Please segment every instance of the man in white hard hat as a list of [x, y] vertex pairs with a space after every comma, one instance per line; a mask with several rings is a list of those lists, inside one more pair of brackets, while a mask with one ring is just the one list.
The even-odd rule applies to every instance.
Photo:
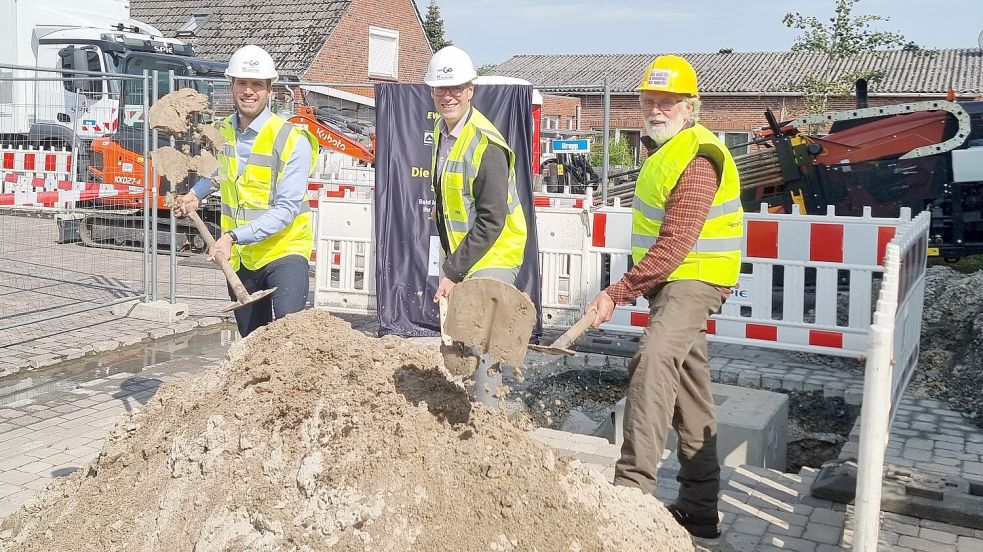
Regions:
[[[479, 277], [494, 278], [513, 285], [523, 260], [527, 236], [526, 221], [516, 188], [515, 171], [516, 156], [498, 129], [471, 104], [477, 74], [470, 56], [458, 47], [448, 46], [436, 52], [431, 60], [424, 81], [429, 86], [438, 116], [435, 127], [431, 171], [438, 231], [445, 258], [434, 302], [447, 295], [455, 284], [467, 278]], [[487, 404], [495, 404], [492, 396], [501, 384], [501, 373], [495, 368], [486, 370], [479, 367], [475, 375], [476, 398]], [[485, 375], [493, 378], [486, 382]]]
[[666, 55], [657, 57], [644, 72], [638, 88], [642, 122], [648, 134], [658, 147], [646, 160], [638, 176], [633, 204], [631, 247], [634, 266], [618, 281], [599, 293], [587, 309], [596, 311], [595, 327], [611, 319], [616, 304], [625, 305], [644, 295], [650, 303], [649, 320], [629, 368], [629, 383], [624, 414], [624, 440], [614, 477], [615, 485], [634, 487], [649, 495], [656, 486], [656, 474], [670, 426], [678, 432], [679, 496], [668, 508], [676, 520], [694, 536], [713, 539], [720, 535], [718, 501], [720, 468], [717, 456], [717, 426], [711, 389], [706, 335], [709, 317], [717, 312], [739, 279], [743, 225], [739, 178], [736, 165], [726, 145], [698, 122], [700, 103], [696, 71], [682, 56]]
[[[217, 125], [225, 139], [224, 149], [218, 155], [220, 166], [217, 175], [221, 199], [221, 236], [208, 252], [209, 260], [219, 253], [227, 258], [249, 293], [276, 287], [271, 295], [234, 311], [240, 335], [245, 336], [273, 320], [301, 310], [305, 307], [309, 289], [309, 261], [313, 245], [312, 216], [307, 194], [308, 181], [319, 146], [315, 137], [270, 111], [269, 100], [278, 75], [272, 57], [260, 46], [246, 45], [233, 54], [225, 73], [230, 80], [235, 112]], [[182, 200], [183, 206], [175, 211], [176, 216], [182, 217], [199, 206], [200, 199], [210, 193], [213, 179], [202, 178]]]

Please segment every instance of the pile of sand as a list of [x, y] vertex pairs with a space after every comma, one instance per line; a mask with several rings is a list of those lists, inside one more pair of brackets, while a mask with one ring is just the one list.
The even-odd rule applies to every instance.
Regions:
[[463, 390], [447, 380], [435, 352], [397, 338], [372, 339], [353, 331], [349, 324], [320, 311], [306, 311], [269, 325], [234, 345], [222, 367], [163, 387], [145, 409], [118, 423], [97, 461], [48, 488], [5, 521], [0, 531], [0, 550], [194, 550], [200, 552], [225, 550], [530, 551], [692, 551], [690, 539], [655, 498], [636, 490], [613, 487], [599, 474], [533, 440], [498, 414], [470, 404]]

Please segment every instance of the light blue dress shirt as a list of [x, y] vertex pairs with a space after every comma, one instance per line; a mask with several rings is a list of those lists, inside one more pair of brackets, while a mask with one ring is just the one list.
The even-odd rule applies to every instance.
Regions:
[[[259, 242], [287, 227], [300, 213], [305, 194], [307, 190], [311, 164], [312, 149], [308, 139], [298, 140], [283, 170], [283, 176], [278, 182], [269, 210], [254, 221], [233, 230], [238, 243], [244, 245]], [[243, 130], [239, 130], [238, 113], [233, 114], [232, 122], [237, 138], [238, 171], [241, 176], [255, 140], [259, 132], [272, 115], [268, 107]], [[191, 190], [200, 200], [210, 193], [213, 180], [202, 177]]]

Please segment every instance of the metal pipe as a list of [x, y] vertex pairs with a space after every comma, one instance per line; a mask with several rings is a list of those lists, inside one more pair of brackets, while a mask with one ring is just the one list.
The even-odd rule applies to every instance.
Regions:
[[606, 77], [603, 84], [604, 90], [604, 99], [603, 130], [604, 134], [603, 147], [602, 178], [601, 182], [602, 186], [602, 205], [607, 205], [607, 200], [609, 169], [610, 135], [610, 103], [611, 97], [610, 80]]
[[142, 132], [143, 150], [144, 154], [143, 173], [144, 194], [143, 198], [144, 256], [143, 272], [144, 276], [144, 299], [146, 299], [151, 286], [150, 270], [151, 254], [149, 249], [150, 239], [149, 213], [150, 205], [150, 185], [151, 175], [149, 159], [150, 136], [149, 129], [149, 99], [150, 79], [148, 70], [143, 70], [144, 79], [143, 94], [143, 117], [144, 121]]
[[[172, 212], [169, 218], [170, 225], [169, 232], [170, 243], [169, 246], [169, 273], [170, 277], [169, 286], [169, 300], [171, 304], [176, 303], [177, 255], [176, 247], [177, 235], [176, 219]], [[173, 92], [175, 88], [174, 70], [168, 71], [168, 86], [169, 92]], [[176, 191], [177, 183], [170, 183], [170, 191], [175, 194], [179, 193]], [[170, 141], [173, 148], [175, 145], [175, 140], [172, 135]], [[189, 128], [188, 132], [190, 136], [191, 131]]]
[[[151, 286], [149, 293], [152, 301], [156, 301], [158, 297], [158, 267], [157, 250], [158, 234], [157, 230], [158, 218], [158, 198], [159, 194], [157, 172], [154, 168], [150, 181], [146, 181], [150, 188], [151, 210], [150, 232]], [[159, 70], [153, 70], [152, 97], [155, 99], [159, 97]], [[144, 125], [146, 129], [150, 124], [149, 108], [150, 95], [144, 100], [147, 109], [144, 113]], [[158, 146], [159, 135], [157, 129], [152, 129], [152, 144], [156, 150]], [[149, 164], [151, 157], [150, 148], [144, 151], [145, 167]]]

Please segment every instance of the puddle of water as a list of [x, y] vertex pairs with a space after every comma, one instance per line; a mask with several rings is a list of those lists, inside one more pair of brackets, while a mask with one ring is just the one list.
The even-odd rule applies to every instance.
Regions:
[[31, 371], [26, 371], [0, 379], [0, 406], [54, 392], [70, 392], [81, 384], [121, 373], [138, 374], [151, 367], [175, 360], [186, 360], [189, 366], [217, 362], [223, 359], [231, 343], [239, 338], [235, 329], [230, 326], [203, 329], [132, 346], [122, 349]]

